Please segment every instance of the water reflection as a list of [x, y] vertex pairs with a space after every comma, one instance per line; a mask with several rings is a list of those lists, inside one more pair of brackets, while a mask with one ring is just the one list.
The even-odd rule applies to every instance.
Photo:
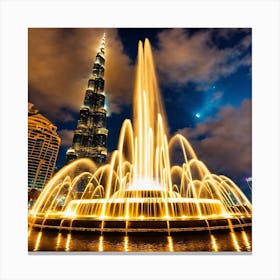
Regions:
[[58, 233], [56, 245], [56, 249], [57, 251], [60, 247], [61, 239], [61, 235], [63, 234], [59, 233]]
[[232, 231], [231, 230], [230, 235], [232, 239], [233, 245], [235, 249], [235, 251], [241, 252], [240, 251], [240, 247], [236, 237], [236, 235], [234, 231]]
[[37, 236], [36, 243], [35, 244], [34, 251], [38, 251], [40, 246], [40, 242], [42, 237], [42, 231], [40, 231]]
[[99, 238], [99, 243], [98, 250], [99, 252], [103, 252], [104, 248], [103, 250], [103, 242], [104, 238], [102, 234]]
[[216, 240], [213, 234], [210, 235], [211, 239], [211, 243], [212, 245], [213, 251], [218, 252], [218, 248]]
[[248, 237], [245, 231], [243, 229], [242, 234], [242, 235], [244, 242], [244, 243], [246, 246], [247, 251], [251, 251], [251, 245], [249, 241]]
[[71, 237], [71, 233], [68, 233], [67, 236], [65, 249], [66, 251], [70, 251], [70, 247], [71, 239], [72, 235]]
[[126, 252], [130, 251], [129, 250], [128, 243], [129, 245], [128, 240], [128, 236], [125, 236], [124, 239], [124, 251]]
[[168, 248], [170, 252], [173, 252], [174, 251], [173, 246], [173, 241], [171, 236], [167, 236], [168, 244]]
[[73, 232], [68, 232], [40, 231], [33, 229], [28, 239], [28, 245], [29, 251], [65, 251], [69, 252], [74, 251], [111, 252], [204, 252], [223, 252], [227, 251], [232, 252], [251, 251], [252, 248], [251, 231], [223, 232], [211, 232], [211, 234], [198, 232], [175, 234], [171, 236], [167, 236], [163, 234], [137, 234], [133, 235], [111, 234], [100, 235], [96, 233], [85, 232], [81, 233]]

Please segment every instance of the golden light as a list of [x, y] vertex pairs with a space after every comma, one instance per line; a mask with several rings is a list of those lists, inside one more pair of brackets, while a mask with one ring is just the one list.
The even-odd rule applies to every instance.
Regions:
[[[126, 234], [129, 230], [130, 221], [164, 221], [169, 234], [172, 227], [171, 222], [176, 221], [228, 219], [228, 226], [233, 229], [230, 219], [236, 219], [241, 225], [243, 218], [251, 218], [252, 207], [250, 202], [245, 195], [233, 181], [223, 175], [219, 176], [210, 172], [203, 162], [198, 159], [189, 141], [179, 133], [170, 139], [167, 132], [167, 123], [164, 109], [157, 83], [150, 43], [146, 38], [144, 46], [140, 40], [138, 47], [138, 55], [133, 108], [133, 123], [128, 119], [123, 122], [119, 136], [118, 149], [114, 151], [108, 164], [98, 167], [88, 159], [80, 159], [73, 162], [63, 168], [54, 176], [43, 190], [30, 212], [30, 219], [33, 215], [31, 226], [38, 224], [36, 220], [43, 217], [42, 227], [52, 216], [63, 221], [56, 228], [60, 228], [65, 220], [78, 221], [101, 221], [100, 225], [94, 225], [103, 232], [108, 221], [124, 221]], [[175, 148], [179, 148], [184, 162], [181, 166], [171, 164], [170, 156]], [[217, 248], [214, 237], [210, 237], [215, 251]], [[239, 248], [236, 238], [232, 236], [235, 248]], [[69, 250], [71, 235], [67, 239], [66, 246]], [[61, 197], [65, 198], [62, 205]], [[128, 242], [127, 236], [124, 244]], [[175, 182], [175, 177], [180, 179]]]

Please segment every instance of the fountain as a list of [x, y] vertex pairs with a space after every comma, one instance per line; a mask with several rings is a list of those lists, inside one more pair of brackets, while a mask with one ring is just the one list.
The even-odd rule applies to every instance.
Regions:
[[[212, 230], [250, 227], [252, 208], [251, 203], [237, 185], [227, 177], [211, 173], [203, 162], [199, 160], [187, 139], [178, 133], [168, 141], [168, 137], [165, 113], [158, 88], [150, 43], [146, 38], [144, 45], [139, 41], [133, 109], [133, 126], [129, 118], [124, 121], [120, 132], [118, 148], [113, 152], [109, 164], [98, 167], [89, 159], [79, 159], [62, 168], [49, 182], [45, 187], [29, 213], [29, 227], [50, 228], [62, 230], [94, 231], [102, 233], [111, 232], [168, 232], [166, 233], [199, 230]], [[185, 159], [182, 165], [171, 165], [170, 155], [176, 150], [176, 156]]]

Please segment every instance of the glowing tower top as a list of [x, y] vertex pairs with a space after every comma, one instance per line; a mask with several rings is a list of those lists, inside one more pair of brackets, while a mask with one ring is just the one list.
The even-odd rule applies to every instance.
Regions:
[[91, 75], [88, 81], [88, 86], [85, 93], [84, 103], [80, 108], [80, 114], [74, 134], [72, 145], [66, 152], [66, 162], [68, 163], [79, 158], [91, 158], [97, 165], [105, 163], [107, 159], [107, 151], [106, 146], [108, 131], [106, 128], [106, 115], [107, 111], [104, 107], [105, 103], [104, 81], [105, 49], [105, 32], [104, 34], [94, 62]]

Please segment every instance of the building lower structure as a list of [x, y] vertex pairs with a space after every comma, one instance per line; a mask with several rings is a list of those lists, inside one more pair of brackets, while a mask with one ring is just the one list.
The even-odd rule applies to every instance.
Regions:
[[33, 104], [29, 103], [28, 106], [28, 186], [29, 190], [32, 189], [41, 190], [46, 184], [53, 175], [60, 146], [61, 140], [57, 133], [57, 127], [50, 122], [47, 118], [40, 114], [38, 110], [34, 109]]

